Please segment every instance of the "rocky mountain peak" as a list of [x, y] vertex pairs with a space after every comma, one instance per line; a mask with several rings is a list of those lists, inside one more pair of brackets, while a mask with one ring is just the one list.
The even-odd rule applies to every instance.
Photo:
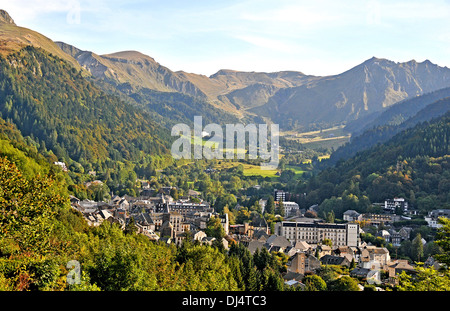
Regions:
[[1, 10], [0, 8], [0, 23], [4, 23], [11, 24], [15, 25], [14, 21], [8, 13], [4, 10]]

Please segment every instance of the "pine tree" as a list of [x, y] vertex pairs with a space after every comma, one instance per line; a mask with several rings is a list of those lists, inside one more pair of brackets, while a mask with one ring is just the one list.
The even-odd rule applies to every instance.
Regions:
[[413, 238], [411, 250], [413, 258], [417, 261], [420, 261], [421, 257], [423, 257], [423, 248], [422, 237], [420, 233], [418, 233], [414, 239]]
[[275, 210], [274, 197], [270, 195], [267, 200], [267, 202], [265, 208], [265, 212], [269, 214], [273, 214]]

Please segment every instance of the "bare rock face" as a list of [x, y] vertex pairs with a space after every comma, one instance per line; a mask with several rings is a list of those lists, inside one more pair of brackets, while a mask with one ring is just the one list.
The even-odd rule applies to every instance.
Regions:
[[4, 23], [11, 24], [15, 25], [14, 21], [8, 13], [4, 10], [0, 10], [0, 23]]

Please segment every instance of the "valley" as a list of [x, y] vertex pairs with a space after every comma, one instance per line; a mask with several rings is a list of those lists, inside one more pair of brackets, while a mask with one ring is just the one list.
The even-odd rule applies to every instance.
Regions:
[[[77, 48], [69, 42], [55, 41], [33, 30], [18, 26], [5, 10], [0, 12], [0, 291], [287, 291], [386, 291], [423, 290], [429, 274], [440, 280], [433, 290], [450, 290], [449, 252], [450, 204], [450, 69], [427, 60], [399, 62], [373, 57], [339, 74], [318, 76], [295, 71], [259, 72], [222, 69], [209, 76], [170, 69], [149, 56], [133, 50], [101, 54]], [[279, 151], [276, 168], [262, 169], [261, 165], [269, 159], [263, 152], [251, 158], [246, 135], [233, 137], [234, 142], [243, 143], [244, 149], [220, 150], [244, 153], [244, 159], [175, 157], [171, 148], [179, 137], [170, 131], [177, 125], [187, 126], [190, 135], [197, 116], [202, 116], [202, 124], [280, 125], [280, 136], [258, 141], [258, 152], [270, 141], [270, 152]], [[202, 139], [187, 138], [193, 149], [207, 145], [211, 133], [202, 133]], [[69, 272], [75, 261], [83, 272]], [[379, 276], [375, 285], [370, 276]]]

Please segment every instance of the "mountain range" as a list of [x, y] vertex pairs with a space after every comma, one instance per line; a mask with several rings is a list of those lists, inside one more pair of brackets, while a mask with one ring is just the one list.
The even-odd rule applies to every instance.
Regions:
[[400, 101], [446, 87], [450, 86], [450, 69], [438, 66], [427, 60], [420, 63], [413, 60], [405, 63], [399, 63], [374, 57], [339, 75], [321, 77], [309, 75], [294, 71], [286, 71], [270, 73], [258, 72], [246, 72], [231, 70], [220, 70], [209, 77], [180, 71], [174, 72], [158, 63], [152, 58], [135, 51], [119, 52], [100, 56], [92, 52], [83, 51], [62, 42], [57, 42], [58, 46], [76, 59], [82, 67], [86, 69], [95, 77], [117, 86], [126, 85], [128, 90], [148, 89], [166, 92], [178, 92], [205, 100], [215, 107], [239, 118], [256, 115], [280, 124], [281, 128], [304, 128], [313, 124], [334, 125], [353, 120], [371, 113], [380, 111]]
[[[211, 115], [224, 115], [227, 121], [253, 122], [263, 120], [278, 123], [282, 129], [308, 129], [346, 123], [382, 111], [400, 101], [450, 86], [450, 68], [441, 67], [427, 60], [423, 62], [412, 61], [400, 63], [380, 58], [373, 57], [341, 74], [326, 76], [308, 75], [298, 71], [262, 72], [247, 72], [223, 69], [210, 76], [180, 71], [173, 71], [159, 63], [151, 57], [136, 51], [124, 51], [101, 55], [91, 51], [84, 51], [65, 42], [55, 42], [36, 32], [16, 25], [6, 11], [0, 13], [0, 53], [6, 55], [27, 45], [39, 47], [67, 61], [84, 75], [92, 77], [101, 88], [107, 91], [109, 86], [129, 100], [147, 107], [150, 112], [155, 99], [141, 101], [145, 94], [159, 94], [180, 93], [193, 98], [198, 103], [194, 113], [202, 114], [204, 110], [210, 110]], [[152, 112], [171, 119], [170, 108], [163, 112]], [[211, 121], [220, 122], [224, 118], [212, 117]], [[180, 122], [179, 116], [173, 122]]]

